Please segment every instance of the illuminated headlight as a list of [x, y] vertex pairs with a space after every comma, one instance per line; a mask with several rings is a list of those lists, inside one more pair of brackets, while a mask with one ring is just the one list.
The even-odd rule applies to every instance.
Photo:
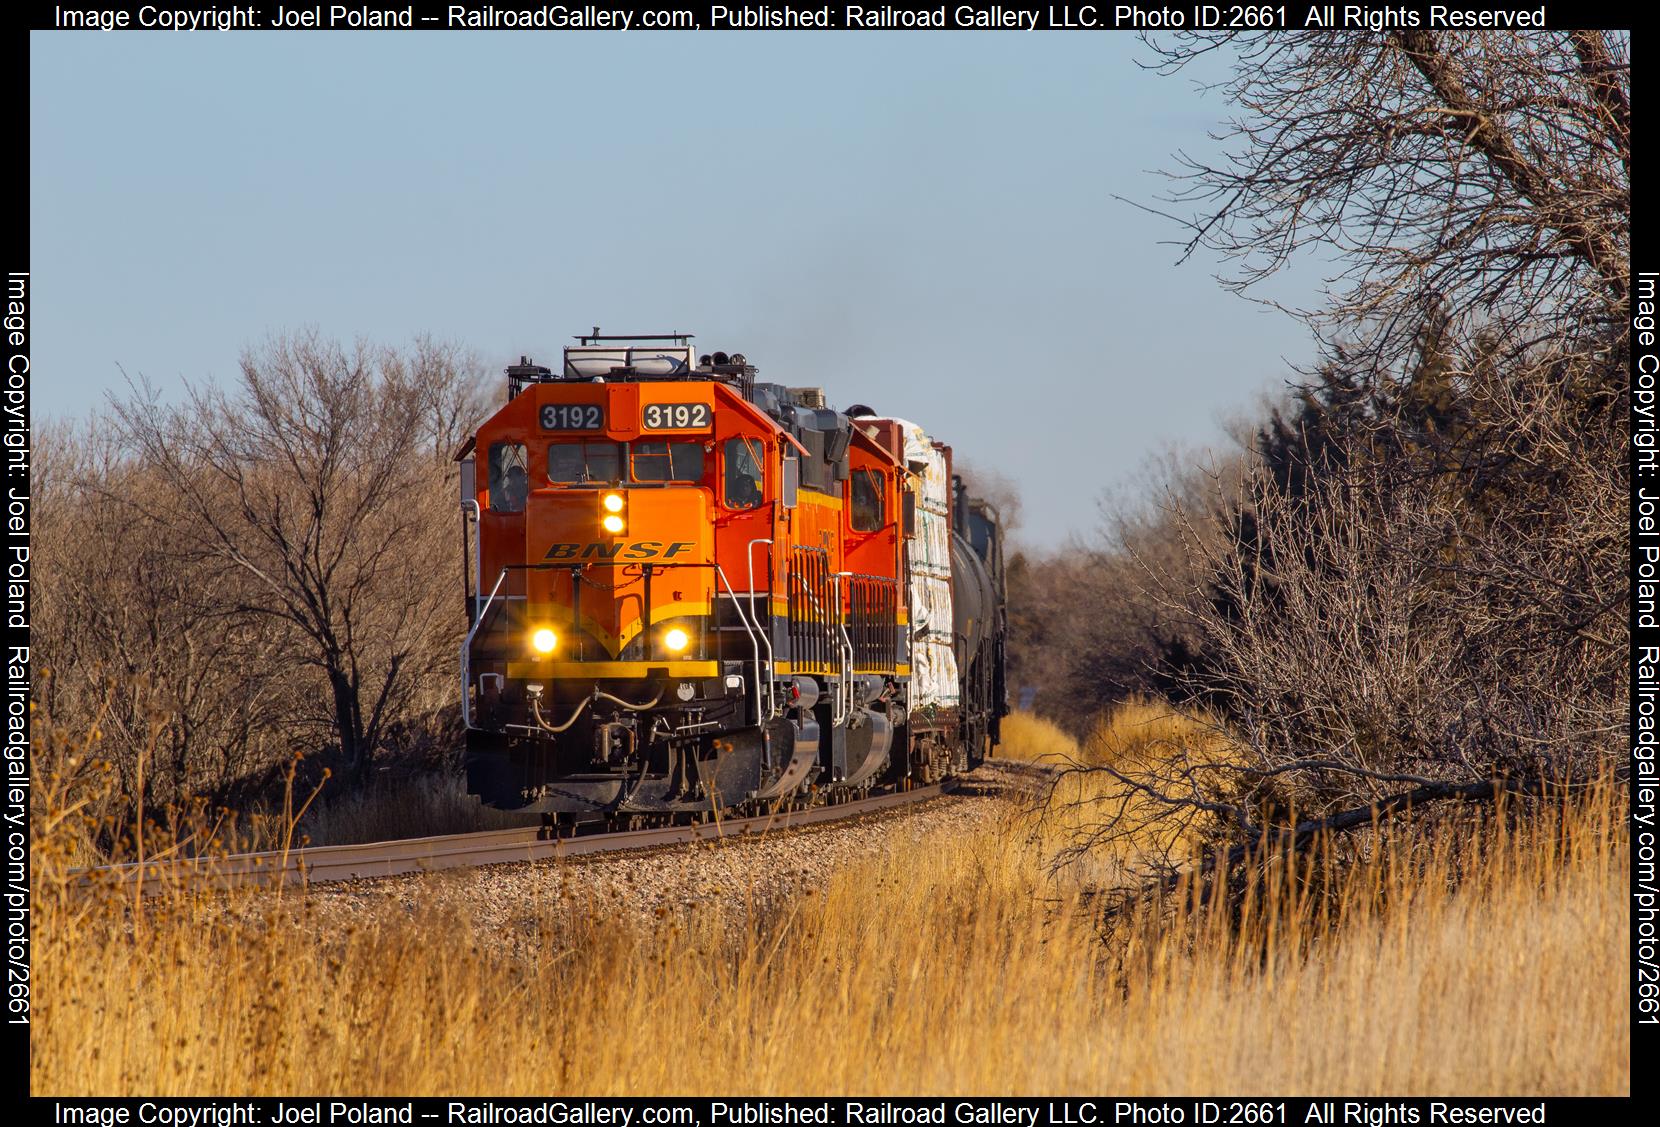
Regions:
[[684, 629], [674, 628], [666, 632], [663, 637], [664, 646], [670, 651], [677, 653], [684, 651], [690, 643], [690, 637]]
[[613, 513], [605, 516], [602, 520], [601, 524], [605, 531], [614, 534], [619, 534], [623, 531], [624, 525], [624, 521], [620, 516]]
[[558, 640], [555, 632], [551, 629], [543, 628], [535, 631], [532, 636], [531, 640], [533, 648], [538, 652], [544, 654], [550, 653], [555, 649]]
[[604, 496], [602, 503], [605, 510], [609, 513], [621, 513], [624, 504], [624, 500], [621, 494], [615, 493], [609, 493]]

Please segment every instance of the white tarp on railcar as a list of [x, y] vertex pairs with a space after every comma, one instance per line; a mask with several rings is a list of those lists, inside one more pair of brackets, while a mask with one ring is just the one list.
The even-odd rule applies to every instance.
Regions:
[[895, 418], [904, 437], [904, 458], [906, 462], [926, 465], [917, 488], [917, 535], [907, 543], [911, 586], [911, 709], [916, 710], [932, 705], [955, 708], [960, 702], [960, 684], [953, 639], [954, 621], [952, 605], [949, 502], [951, 486], [944, 455], [935, 449], [929, 436], [916, 424]]

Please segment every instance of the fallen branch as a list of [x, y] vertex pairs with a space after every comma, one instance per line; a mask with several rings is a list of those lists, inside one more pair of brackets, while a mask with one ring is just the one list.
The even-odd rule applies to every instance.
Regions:
[[1566, 784], [1549, 785], [1543, 781], [1506, 778], [1484, 782], [1436, 783], [1397, 793], [1363, 807], [1358, 807], [1289, 827], [1269, 827], [1253, 841], [1206, 853], [1195, 870], [1171, 869], [1137, 890], [1124, 890], [1123, 899], [1103, 912], [1108, 919], [1148, 900], [1170, 894], [1182, 881], [1196, 877], [1205, 881], [1198, 903], [1209, 904], [1219, 884], [1214, 878], [1218, 871], [1229, 874], [1253, 856], [1262, 856], [1270, 852], [1293, 853], [1302, 850], [1325, 835], [1376, 826], [1395, 813], [1437, 802], [1491, 802], [1501, 794], [1539, 796]]

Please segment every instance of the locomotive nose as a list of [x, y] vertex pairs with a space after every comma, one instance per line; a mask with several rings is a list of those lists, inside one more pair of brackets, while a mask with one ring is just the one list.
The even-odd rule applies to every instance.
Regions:
[[[702, 488], [669, 486], [551, 490], [531, 496], [526, 521], [526, 560], [534, 562], [526, 583], [528, 617], [533, 625], [558, 631], [562, 639], [558, 660], [617, 660], [632, 656], [650, 641], [660, 641], [674, 654], [695, 649], [695, 639], [678, 620], [708, 617], [715, 589], [709, 496]], [[665, 635], [664, 639], [647, 639], [654, 631]]]

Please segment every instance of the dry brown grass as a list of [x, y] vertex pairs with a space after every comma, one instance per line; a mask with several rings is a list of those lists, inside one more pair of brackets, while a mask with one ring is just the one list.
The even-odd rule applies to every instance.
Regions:
[[[1046, 875], [1051, 838], [1021, 819], [984, 838], [937, 836], [838, 874], [825, 889], [767, 915], [729, 908], [658, 920], [604, 914], [582, 899], [553, 895], [522, 907], [534, 959], [434, 905], [366, 912], [346, 926], [305, 896], [216, 898], [182, 887], [135, 908], [129, 897], [90, 898], [67, 888], [49, 840], [41, 840], [32, 1079], [35, 1093], [618, 1093], [1063, 1092], [1624, 1093], [1630, 1088], [1624, 839], [1614, 792], [1515, 823], [1489, 820], [1409, 854], [1391, 851], [1339, 874], [1323, 899], [1283, 872], [1254, 890], [1241, 919], [1196, 909], [1101, 927], [1074, 872]], [[1010, 736], [1036, 755], [1055, 738], [1040, 723], [1017, 719]]]
[[361, 791], [336, 795], [328, 779], [308, 795], [290, 788], [284, 804], [263, 805], [238, 816], [197, 807], [192, 814], [173, 809], [146, 812], [145, 833], [151, 839], [145, 848], [128, 824], [117, 825], [105, 812], [111, 804], [103, 800], [115, 783], [106, 771], [102, 776], [75, 786], [80, 811], [97, 810], [96, 823], [77, 822], [80, 832], [63, 832], [54, 846], [68, 867], [91, 867], [159, 856], [158, 842], [178, 846], [163, 855], [277, 851], [313, 846], [330, 846], [533, 826], [539, 822], [535, 815], [513, 814], [484, 807], [467, 794], [460, 776], [430, 775], [381, 782]]
[[1027, 712], [1015, 712], [1002, 720], [1001, 741], [996, 750], [996, 756], [1020, 760], [1062, 764], [1076, 760], [1080, 751], [1077, 741], [1057, 725], [1035, 714]]
[[1103, 820], [1134, 828], [1127, 842], [1115, 842], [1110, 849], [1092, 849], [1074, 862], [1076, 879], [1106, 883], [1121, 878], [1135, 850], [1151, 850], [1168, 855], [1185, 855], [1199, 843], [1199, 826], [1160, 819], [1165, 809], [1147, 795], [1111, 785], [1102, 773], [1090, 770], [1107, 764], [1129, 772], [1179, 753], [1221, 762], [1231, 758], [1229, 743], [1221, 722], [1201, 711], [1181, 711], [1159, 698], [1131, 697], [1097, 719], [1081, 744], [1052, 722], [1025, 712], [1005, 718], [999, 755], [1066, 768], [1045, 811], [1047, 837], [1075, 845], [1092, 840]]
[[1132, 765], [1178, 752], [1224, 757], [1228, 743], [1218, 720], [1201, 711], [1182, 711], [1157, 698], [1133, 697], [1120, 704], [1098, 722], [1083, 745], [1081, 759], [1084, 764], [1111, 763], [1121, 765]]
[[366, 791], [332, 800], [324, 793], [298, 826], [299, 835], [310, 845], [337, 845], [510, 828], [538, 824], [537, 815], [517, 815], [487, 808], [466, 793], [464, 780], [455, 775], [417, 777], [381, 785]]
[[1031, 713], [1018, 712], [1004, 718], [999, 757], [1072, 766], [1089, 766], [1103, 763], [1130, 764], [1181, 749], [1213, 752], [1226, 744], [1217, 721], [1202, 712], [1184, 712], [1156, 698], [1130, 697], [1099, 718], [1082, 744], [1053, 722]]

